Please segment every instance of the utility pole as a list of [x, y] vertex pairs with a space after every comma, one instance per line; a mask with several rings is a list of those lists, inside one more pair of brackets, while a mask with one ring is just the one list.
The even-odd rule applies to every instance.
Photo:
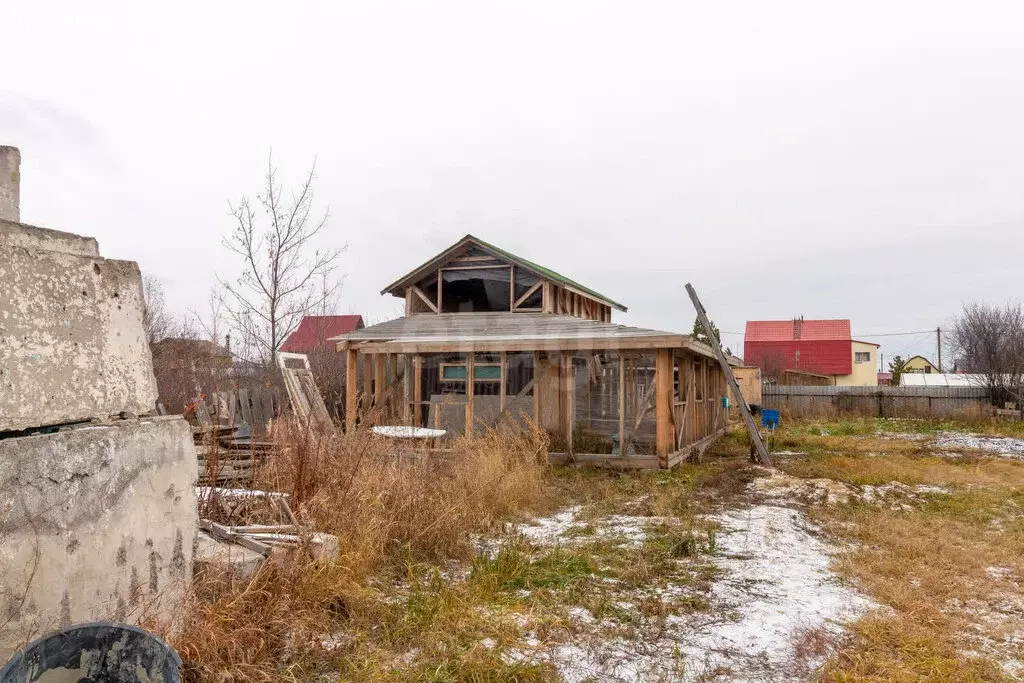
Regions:
[[937, 340], [937, 362], [939, 373], [943, 373], [942, 364], [942, 358], [941, 335], [941, 328], [937, 326], [936, 330]]

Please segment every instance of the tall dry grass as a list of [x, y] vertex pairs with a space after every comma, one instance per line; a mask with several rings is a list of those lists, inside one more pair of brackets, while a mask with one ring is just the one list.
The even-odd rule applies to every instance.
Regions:
[[191, 681], [239, 681], [308, 680], [319, 672], [336, 671], [341, 658], [356, 647], [356, 643], [324, 644], [325, 634], [349, 633], [357, 640], [398, 617], [371, 596], [375, 588], [402, 576], [412, 561], [472, 557], [472, 534], [488, 531], [544, 502], [548, 443], [545, 433], [534, 426], [497, 427], [480, 436], [454, 439], [449, 450], [416, 453], [401, 444], [361, 431], [353, 435], [324, 434], [292, 424], [277, 429], [274, 452], [257, 480], [261, 488], [289, 493], [299, 521], [310, 528], [339, 537], [339, 555], [322, 561], [303, 548], [275, 556], [249, 582], [198, 587], [184, 614], [184, 628], [172, 641], [186, 662], [186, 678]]

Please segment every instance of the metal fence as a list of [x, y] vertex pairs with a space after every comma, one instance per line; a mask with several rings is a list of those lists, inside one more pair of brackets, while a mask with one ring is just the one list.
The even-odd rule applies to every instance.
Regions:
[[778, 409], [792, 417], [824, 417], [844, 415], [920, 418], [968, 418], [991, 414], [990, 390], [983, 387], [895, 387], [789, 386], [765, 385], [762, 389], [763, 407]]

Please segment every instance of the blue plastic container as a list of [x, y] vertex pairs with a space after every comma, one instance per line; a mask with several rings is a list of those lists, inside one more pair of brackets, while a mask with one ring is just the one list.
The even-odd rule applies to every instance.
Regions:
[[761, 412], [762, 420], [762, 426], [766, 428], [777, 429], [780, 423], [780, 414], [779, 410], [762, 408]]

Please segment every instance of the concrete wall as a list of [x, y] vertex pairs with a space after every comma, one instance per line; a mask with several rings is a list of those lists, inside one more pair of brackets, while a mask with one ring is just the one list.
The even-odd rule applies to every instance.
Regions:
[[154, 411], [157, 390], [143, 324], [143, 299], [140, 270], [134, 262], [101, 259], [93, 239], [0, 220], [0, 432], [107, 417], [123, 412], [142, 414]]
[[20, 221], [20, 163], [21, 159], [19, 150], [14, 147], [0, 145], [0, 220]]
[[180, 416], [114, 422], [105, 426], [85, 426], [55, 433], [0, 440], [0, 662], [6, 661], [17, 646], [44, 632], [74, 623], [110, 619], [132, 622], [145, 614], [167, 618], [176, 615], [191, 577], [193, 549], [197, 522], [195, 486], [198, 468], [189, 426]]

